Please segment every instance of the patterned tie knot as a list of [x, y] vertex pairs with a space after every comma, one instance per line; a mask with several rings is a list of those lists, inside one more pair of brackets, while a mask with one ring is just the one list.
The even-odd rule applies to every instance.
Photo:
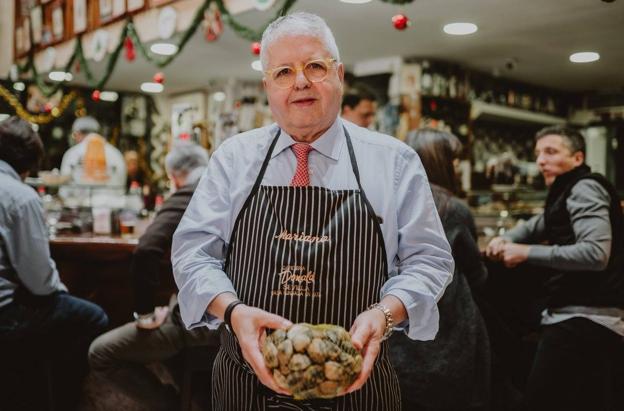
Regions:
[[291, 186], [308, 186], [310, 182], [309, 181], [308, 158], [309, 153], [312, 149], [311, 145], [307, 143], [296, 143], [291, 146], [291, 148], [297, 160], [297, 167], [294, 175], [291, 182]]

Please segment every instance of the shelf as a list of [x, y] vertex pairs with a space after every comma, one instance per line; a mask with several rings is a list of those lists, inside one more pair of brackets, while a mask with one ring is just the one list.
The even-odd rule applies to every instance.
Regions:
[[471, 108], [470, 118], [474, 120], [477, 119], [482, 118], [494, 120], [514, 120], [522, 122], [533, 123], [548, 125], [563, 124], [567, 122], [565, 118], [542, 113], [539, 113], [527, 110], [509, 107], [477, 101], [473, 101]]

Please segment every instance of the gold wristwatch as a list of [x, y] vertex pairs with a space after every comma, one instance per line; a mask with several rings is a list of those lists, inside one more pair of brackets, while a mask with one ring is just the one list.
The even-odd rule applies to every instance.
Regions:
[[383, 336], [382, 337], [382, 341], [388, 339], [393, 332], [394, 322], [391, 311], [384, 305], [380, 303], [375, 303], [368, 307], [368, 310], [377, 309], [381, 311], [384, 315], [386, 320], [386, 324]]

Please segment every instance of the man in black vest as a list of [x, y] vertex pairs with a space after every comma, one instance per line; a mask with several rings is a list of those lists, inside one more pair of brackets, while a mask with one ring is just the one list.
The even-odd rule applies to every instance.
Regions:
[[544, 212], [489, 243], [486, 253], [489, 258], [503, 262], [507, 268], [530, 263], [531, 270], [526, 270], [542, 277], [545, 306], [541, 319], [542, 331], [527, 387], [527, 405], [530, 410], [615, 410], [613, 394], [617, 391], [613, 385], [616, 360], [622, 356], [624, 328], [624, 272], [622, 268], [624, 226], [619, 198], [613, 186], [602, 175], [593, 173], [585, 163], [585, 141], [578, 131], [556, 125], [539, 131], [536, 136], [536, 161], [549, 189]]

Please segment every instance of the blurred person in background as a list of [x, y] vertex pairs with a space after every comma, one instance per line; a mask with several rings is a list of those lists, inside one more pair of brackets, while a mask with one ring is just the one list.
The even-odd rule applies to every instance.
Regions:
[[50, 364], [51, 395], [56, 410], [74, 410], [81, 392], [81, 383], [87, 368], [87, 350], [91, 341], [107, 328], [108, 318], [99, 306], [68, 294], [67, 289], [60, 279], [55, 263], [50, 256], [48, 233], [40, 200], [37, 192], [22, 182], [30, 171], [37, 168], [43, 153], [43, 145], [40, 138], [29, 123], [16, 117], [12, 117], [0, 123], [0, 348], [0, 362], [1, 388], [7, 390], [0, 399], [3, 410], [12, 410], [13, 403], [18, 410], [31, 409], [27, 401], [37, 398], [46, 398], [46, 392], [32, 386], [33, 375], [23, 376], [45, 360]]
[[475, 223], [468, 207], [456, 197], [460, 189], [455, 167], [462, 150], [462, 145], [458, 138], [449, 133], [432, 129], [420, 129], [409, 133], [407, 143], [417, 152], [427, 173], [436, 207], [440, 217], [455, 260], [455, 270], [453, 278], [439, 302], [440, 322], [438, 334], [433, 341], [414, 341], [399, 333], [391, 336], [390, 347], [391, 358], [399, 376], [401, 387], [403, 409], [411, 411], [428, 410], [489, 410], [491, 380], [490, 376], [491, 360], [489, 340], [485, 324], [474, 297], [486, 282], [487, 272], [479, 251]]
[[[71, 175], [74, 183], [87, 184], [96, 184], [111, 188], [110, 192], [123, 194], [126, 181], [126, 167], [124, 158], [120, 151], [99, 134], [101, 125], [93, 117], [85, 116], [76, 119], [72, 126], [72, 139], [75, 143], [63, 156], [60, 172], [64, 175]], [[70, 195], [81, 195], [75, 193], [65, 186], [60, 192], [61, 196], [65, 198]]]
[[166, 156], [165, 167], [174, 191], [164, 203], [153, 221], [141, 237], [132, 259], [131, 271], [133, 282], [135, 313], [135, 321], [112, 330], [96, 339], [89, 349], [89, 359], [93, 372], [110, 382], [118, 389], [151, 411], [178, 409], [180, 401], [176, 389], [170, 385], [163, 385], [157, 376], [145, 366], [151, 362], [164, 362], [172, 366], [172, 373], [177, 382], [177, 362], [169, 363], [186, 347], [205, 346], [216, 354], [219, 344], [217, 331], [204, 328], [199, 328], [187, 331], [182, 323], [177, 303], [172, 299], [169, 306], [158, 306], [156, 302], [156, 291], [163, 273], [162, 266], [164, 260], [170, 268], [165, 272], [172, 273], [168, 259], [173, 234], [187, 206], [208, 163], [208, 154], [201, 146], [188, 142], [177, 142]]
[[[543, 213], [536, 215], [523, 224], [490, 241], [486, 251], [488, 258], [502, 263], [509, 269], [515, 268], [530, 281], [539, 280], [539, 296], [541, 300], [541, 331], [533, 364], [527, 383], [527, 402], [529, 410], [609, 410], [622, 409], [622, 380], [615, 377], [619, 373], [621, 378], [624, 328], [624, 225], [618, 193], [605, 177], [592, 171], [585, 163], [585, 140], [578, 131], [568, 127], [552, 126], [539, 131], [535, 138], [536, 162], [549, 189]], [[526, 300], [536, 296], [526, 295]]]
[[342, 118], [364, 128], [369, 128], [375, 119], [377, 106], [375, 96], [371, 93], [358, 89], [354, 89], [344, 95], [342, 101]]

